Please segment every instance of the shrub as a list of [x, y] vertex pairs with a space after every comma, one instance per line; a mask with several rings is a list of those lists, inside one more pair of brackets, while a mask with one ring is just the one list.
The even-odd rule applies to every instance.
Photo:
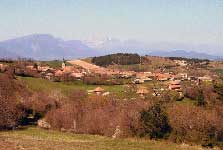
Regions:
[[183, 96], [182, 96], [176, 91], [164, 91], [161, 96], [161, 100], [164, 102], [173, 102], [182, 100]]
[[170, 131], [171, 129], [168, 122], [168, 118], [166, 113], [165, 113], [160, 105], [161, 104], [155, 104], [155, 105], [148, 109], [149, 110], [144, 110], [141, 112], [141, 116], [142, 126], [144, 130], [144, 131], [142, 134], [142, 136], [148, 136], [151, 138], [162, 138], [166, 136]]
[[219, 142], [222, 142], [223, 138], [223, 128], [222, 126], [223, 122], [223, 118], [214, 110], [205, 110], [204, 108], [188, 105], [179, 105], [176, 104], [171, 107], [168, 110], [169, 121], [173, 131], [172, 131], [170, 139], [174, 141], [175, 142], [192, 142], [201, 144], [206, 145], [210, 145], [219, 144]]
[[21, 103], [24, 111], [25, 112], [25, 116], [22, 118], [21, 123], [23, 125], [35, 124], [40, 118], [44, 117], [45, 114], [52, 109], [56, 109], [57, 108], [60, 106], [59, 102], [57, 101], [53, 98], [49, 96], [45, 93], [41, 92], [37, 92], [33, 94], [28, 98], [30, 99], [27, 99]]
[[22, 89], [20, 84], [16, 81], [12, 75], [8, 74], [2, 74], [4, 75], [0, 75], [0, 130], [5, 129], [9, 129], [13, 128], [18, 125], [20, 119], [23, 117], [24, 113], [20, 106], [19, 96], [21, 96], [21, 89]]
[[206, 105], [208, 100], [210, 101], [208, 96], [212, 93], [211, 89], [207, 87], [204, 85], [203, 85], [199, 87], [198, 86], [194, 86], [186, 88], [185, 91], [185, 97], [189, 98], [196, 101], [197, 105], [200, 106], [204, 106]]
[[58, 104], [54, 99], [49, 97], [47, 94], [40, 92], [33, 93], [27, 89], [25, 85], [19, 80], [16, 79], [13, 73], [8, 70], [7, 72], [0, 76], [0, 129], [14, 128], [15, 126], [20, 125], [26, 125], [30, 123], [35, 123], [39, 118], [43, 117], [46, 112], [53, 108], [57, 108]]
[[214, 84], [214, 91], [219, 95], [218, 100], [219, 98], [222, 102], [223, 100], [223, 79], [222, 81], [216, 82]]
[[206, 103], [204, 97], [203, 91], [200, 89], [198, 90], [198, 94], [196, 98], [197, 102], [197, 105], [200, 106], [204, 106]]
[[193, 86], [189, 87], [185, 88], [185, 89], [184, 93], [185, 97], [189, 98], [193, 100], [195, 100], [199, 94], [199, 90], [197, 86]]
[[97, 96], [93, 96], [82, 100], [71, 100], [69, 103], [65, 104], [60, 108], [51, 111], [47, 113], [46, 118], [47, 122], [49, 122], [54, 129], [59, 129], [63, 128], [67, 130], [71, 130], [77, 133], [92, 134], [96, 134], [108, 136], [112, 136], [119, 125], [121, 132], [121, 136], [125, 137], [130, 136], [136, 135], [140, 132], [141, 128], [140, 123], [140, 111], [145, 108], [149, 106], [149, 102], [141, 100], [127, 101], [120, 101], [108, 98]]
[[67, 104], [60, 108], [54, 109], [50, 111], [46, 114], [46, 121], [50, 123], [52, 128], [55, 129], [61, 129], [63, 128], [68, 130], [69, 128], [70, 130], [73, 129], [73, 130], [77, 127], [74, 127], [74, 122], [78, 116], [79, 115], [77, 111], [79, 109], [73, 104]]
[[221, 99], [220, 98], [219, 100], [220, 96], [216, 91], [215, 93], [214, 86], [210, 84], [211, 85], [207, 84], [209, 85], [205, 85], [203, 88], [203, 93], [205, 106], [207, 106], [211, 108], [213, 108], [215, 104], [216, 105], [221, 105], [222, 103]]
[[17, 104], [17, 102], [14, 98], [4, 97], [6, 98], [0, 97], [0, 130], [5, 129], [11, 129], [17, 126], [20, 120], [20, 118], [22, 118], [24, 114], [22, 110], [21, 110]]

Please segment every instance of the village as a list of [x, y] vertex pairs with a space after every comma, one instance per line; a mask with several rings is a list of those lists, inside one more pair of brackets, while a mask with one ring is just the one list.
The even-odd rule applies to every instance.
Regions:
[[[177, 73], [161, 71], [159, 72], [141, 71], [137, 72], [132, 70], [126, 71], [127, 70], [112, 69], [104, 67], [98, 66], [94, 64], [81, 60], [73, 60], [67, 61], [63, 60], [59, 68], [55, 68], [48, 66], [35, 63], [32, 65], [25, 65], [25, 70], [29, 70], [25, 72], [33, 71], [39, 75], [38, 77], [54, 82], [67, 81], [83, 81], [83, 82], [89, 78], [89, 80], [94, 80], [95, 77], [101, 78], [106, 77], [102, 80], [106, 80], [105, 82], [100, 83], [89, 83], [99, 85], [94, 89], [88, 90], [87, 93], [89, 94], [93, 94], [105, 96], [109, 95], [110, 93], [109, 91], [105, 91], [100, 85], [107, 84], [107, 81], [112, 85], [114, 84], [123, 85], [127, 84], [128, 85], [136, 85], [136, 93], [143, 98], [147, 95], [159, 96], [165, 91], [173, 91], [179, 94], [179, 99], [182, 99], [184, 96], [182, 83], [187, 82], [192, 83], [190, 84], [198, 85], [202, 82], [212, 82], [213, 78], [209, 75], [199, 76], [194, 76], [188, 75], [187, 71]], [[175, 66], [187, 68], [190, 65], [184, 60], [174, 60]], [[8, 66], [0, 63], [0, 70], [3, 71]], [[121, 82], [109, 82], [114, 80], [117, 81], [122, 80], [126, 81], [125, 83]]]

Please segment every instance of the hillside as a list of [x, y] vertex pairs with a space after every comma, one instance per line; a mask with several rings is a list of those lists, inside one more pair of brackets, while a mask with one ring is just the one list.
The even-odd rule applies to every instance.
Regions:
[[106, 66], [114, 64], [127, 65], [136, 64], [140, 64], [140, 56], [138, 54], [122, 53], [118, 53], [116, 54], [112, 54], [103, 56], [95, 57], [92, 58], [92, 63], [93, 63], [99, 66]]
[[94, 72], [107, 72], [108, 70], [106, 68], [95, 65], [81, 60], [71, 60], [67, 62], [73, 65], [79, 66], [87, 70]]

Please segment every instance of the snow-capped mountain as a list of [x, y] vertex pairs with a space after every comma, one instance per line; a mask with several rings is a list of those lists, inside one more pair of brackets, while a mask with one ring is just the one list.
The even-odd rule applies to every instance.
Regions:
[[144, 54], [149, 52], [148, 47], [145, 43], [134, 40], [122, 40], [115, 38], [108, 37], [104, 38], [92, 38], [85, 41], [84, 42], [86, 45], [92, 48], [100, 50], [100, 51], [102, 54], [115, 53], [121, 52], [128, 53], [135, 53]]

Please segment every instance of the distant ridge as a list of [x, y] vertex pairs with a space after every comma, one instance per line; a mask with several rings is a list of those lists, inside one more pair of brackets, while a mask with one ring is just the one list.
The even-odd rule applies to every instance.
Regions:
[[[117, 52], [126, 53], [137, 53], [141, 55], [148, 55], [166, 57], [179, 57], [194, 58], [214, 60], [223, 60], [223, 57], [211, 55], [205, 53], [201, 53], [197, 52], [184, 50], [164, 51], [151, 51], [149, 46], [144, 43], [132, 40], [122, 41], [116, 39], [108, 38], [108, 39], [98, 43], [91, 42], [91, 43], [84, 41], [76, 40], [72, 40], [66, 41], [55, 37], [49, 34], [33, 34], [25, 36], [0, 42], [0, 58], [10, 58], [14, 59], [19, 57], [26, 58], [30, 58], [38, 60], [44, 60], [63, 59], [63, 58], [67, 59], [71, 59], [96, 56], [110, 54], [119, 53]], [[91, 46], [96, 45], [98, 46]]]
[[193, 58], [203, 59], [216, 60], [222, 60], [222, 57], [210, 55], [205, 53], [194, 52], [192, 51], [179, 50], [176, 50], [172, 51], [153, 51], [148, 54], [154, 56], [169, 57], [178, 57]]
[[22, 57], [31, 58], [39, 60], [45, 60], [60, 59], [64, 58], [69, 59], [74, 58], [87, 57], [97, 55], [99, 54], [97, 50], [91, 48], [82, 43], [82, 41], [76, 40], [66, 41], [56, 38], [51, 35], [47, 34], [32, 34], [34, 35], [30, 35], [17, 38], [0, 42], [0, 57], [3, 58], [11, 58]]

